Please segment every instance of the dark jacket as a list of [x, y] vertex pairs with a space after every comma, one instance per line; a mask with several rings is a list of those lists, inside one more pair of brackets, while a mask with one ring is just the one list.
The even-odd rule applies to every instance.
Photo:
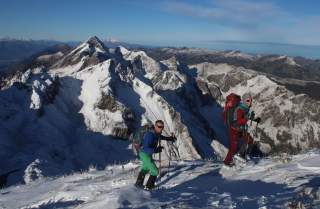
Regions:
[[159, 143], [159, 140], [173, 141], [174, 139], [174, 137], [166, 137], [160, 134], [156, 134], [153, 130], [145, 133], [143, 138], [142, 145], [142, 151], [145, 153], [152, 155], [155, 151]]

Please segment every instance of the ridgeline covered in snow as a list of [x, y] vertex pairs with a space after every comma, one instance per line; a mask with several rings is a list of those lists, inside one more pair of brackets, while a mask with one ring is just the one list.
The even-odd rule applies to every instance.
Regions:
[[[276, 78], [266, 74], [230, 64], [204, 63], [189, 65], [180, 61], [174, 56], [168, 59], [159, 61], [152, 58], [144, 51], [131, 51], [120, 46], [114, 49], [108, 49], [97, 37], [93, 37], [72, 50], [39, 56], [34, 67], [17, 71], [2, 79], [0, 85], [0, 140], [1, 174], [13, 171], [6, 178], [6, 186], [25, 183], [22, 192], [30, 188], [39, 199], [28, 202], [29, 196], [18, 192], [14, 188], [7, 190], [5, 207], [13, 206], [23, 208], [72, 208], [76, 205], [86, 204], [85, 208], [99, 208], [100, 200], [102, 206], [108, 204], [102, 199], [111, 199], [115, 195], [118, 202], [112, 202], [113, 206], [128, 207], [132, 204], [142, 208], [144, 199], [158, 202], [147, 206], [155, 208], [165, 205], [179, 206], [180, 202], [165, 202], [161, 193], [154, 198], [147, 194], [141, 193], [137, 203], [127, 200], [127, 191], [121, 187], [132, 183], [136, 164], [125, 164], [135, 159], [130, 148], [129, 135], [141, 126], [142, 121], [162, 119], [165, 124], [164, 134], [169, 136], [172, 131], [176, 136], [177, 141], [174, 147], [166, 143], [162, 158], [165, 165], [169, 158], [177, 162], [170, 175], [186, 175], [180, 178], [167, 177], [162, 187], [171, 190], [178, 188], [181, 207], [193, 207], [192, 203], [186, 200], [193, 192], [183, 192], [198, 182], [190, 183], [188, 173], [192, 174], [199, 167], [201, 175], [200, 183], [205, 187], [205, 182], [210, 180], [206, 173], [212, 174], [215, 184], [229, 183], [217, 170], [219, 160], [224, 158], [228, 144], [227, 131], [222, 118], [222, 108], [225, 96], [232, 92], [240, 94], [252, 93], [254, 101], [253, 110], [263, 119], [257, 128], [254, 123], [249, 130], [258, 142], [254, 145], [261, 155], [277, 155], [281, 153], [296, 154], [320, 147], [320, 102], [305, 94], [299, 94], [276, 82]], [[211, 208], [227, 208], [240, 203], [226, 191], [212, 190]], [[70, 198], [62, 196], [69, 189], [75, 189], [73, 182], [75, 178], [79, 178], [79, 190], [88, 187], [93, 193], [86, 199], [82, 193], [70, 193]], [[236, 197], [246, 206], [246, 198], [252, 198], [255, 206], [263, 207], [272, 195], [266, 191], [267, 199], [240, 196], [240, 190]], [[119, 163], [130, 167], [118, 170], [119, 176], [106, 174], [106, 167]], [[54, 200], [47, 194], [40, 197], [38, 191], [56, 190], [62, 191]], [[88, 170], [93, 167], [100, 171], [78, 174], [68, 177], [64, 180], [61, 176]], [[109, 191], [98, 188], [111, 184], [113, 178], [117, 178], [116, 183], [123, 186], [111, 186]], [[249, 178], [256, 178], [262, 180], [258, 174], [252, 177], [243, 169], [245, 181], [250, 185]], [[12, 201], [10, 194], [26, 198], [15, 205]], [[209, 163], [200, 162], [193, 164], [193, 160], [214, 160]], [[201, 204], [201, 196], [195, 207], [208, 207]], [[224, 56], [232, 57], [241, 55], [228, 53]], [[318, 172], [317, 167], [310, 172], [310, 176]], [[289, 65], [294, 64], [292, 60], [285, 58]], [[250, 168], [258, 172], [259, 166]], [[273, 185], [282, 191], [284, 187]], [[277, 183], [278, 179], [269, 180]], [[267, 186], [268, 182], [260, 184]], [[95, 201], [91, 206], [86, 205]], [[302, 174], [293, 177], [299, 178]]]

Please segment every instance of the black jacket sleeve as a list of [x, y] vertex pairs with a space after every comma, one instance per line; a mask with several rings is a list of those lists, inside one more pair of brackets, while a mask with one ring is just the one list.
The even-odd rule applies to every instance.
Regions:
[[169, 137], [165, 137], [167, 136], [160, 135], [160, 139], [162, 140], [169, 141], [175, 141], [176, 138], [171, 136]]

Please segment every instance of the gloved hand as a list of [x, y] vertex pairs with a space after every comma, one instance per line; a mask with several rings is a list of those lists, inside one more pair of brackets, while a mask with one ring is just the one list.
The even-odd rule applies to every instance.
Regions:
[[259, 117], [256, 118], [252, 121], [254, 121], [258, 123], [262, 122], [261, 121], [261, 118]]
[[177, 139], [174, 133], [172, 131], [171, 136], [171, 138], [174, 143]]
[[177, 138], [175, 136], [172, 138], [174, 143], [175, 142], [177, 141]]
[[161, 150], [165, 148], [161, 146], [160, 146], [155, 149], [155, 153], [159, 153], [163, 151]]

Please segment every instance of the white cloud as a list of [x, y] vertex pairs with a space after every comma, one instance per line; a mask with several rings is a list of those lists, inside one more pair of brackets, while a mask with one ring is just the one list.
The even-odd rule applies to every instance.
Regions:
[[[209, 0], [205, 2], [206, 4], [197, 5], [180, 1], [172, 0], [174, 1], [165, 1], [163, 5], [163, 9], [168, 12], [185, 16], [188, 16], [212, 22], [214, 24], [224, 26], [225, 30], [220, 34], [216, 34], [213, 36], [218, 37], [225, 36], [235, 40], [252, 41], [283, 42], [301, 44], [313, 44], [320, 45], [320, 16], [310, 17], [312, 16], [296, 16], [296, 14], [291, 14], [284, 9], [270, 2], [266, 2], [249, 0]], [[227, 34], [227, 32], [232, 30], [233, 34]]]
[[228, 25], [248, 26], [253, 27], [258, 26], [264, 21], [269, 21], [281, 17], [287, 16], [287, 14], [281, 10], [281, 9], [270, 3], [260, 3], [251, 1], [239, 0], [214, 0], [208, 1], [206, 6], [202, 5], [196, 5], [190, 4], [180, 1], [165, 1], [164, 6], [165, 10], [183, 15], [207, 19], [214, 21], [219, 24]]

